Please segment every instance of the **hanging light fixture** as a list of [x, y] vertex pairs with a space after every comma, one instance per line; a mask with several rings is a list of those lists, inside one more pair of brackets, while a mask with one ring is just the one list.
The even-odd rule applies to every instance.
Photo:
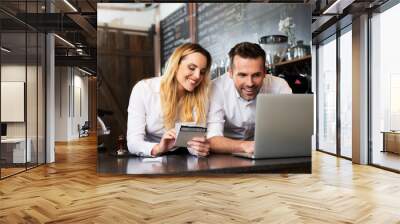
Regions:
[[67, 1], [69, 0], [63, 0], [65, 4], [67, 4], [74, 12], [78, 12], [78, 10], [69, 2]]
[[73, 48], [76, 48], [75, 45], [65, 39], [60, 36], [56, 34], [53, 35], [63, 42], [69, 46]]
[[7, 53], [10, 53], [12, 51], [4, 47], [1, 47], [1, 51], [3, 51]]

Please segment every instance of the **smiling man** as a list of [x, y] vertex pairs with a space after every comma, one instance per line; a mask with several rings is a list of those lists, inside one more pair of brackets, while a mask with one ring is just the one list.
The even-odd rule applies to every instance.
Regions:
[[229, 53], [231, 63], [228, 72], [214, 80], [212, 86], [212, 92], [210, 102], [210, 109], [208, 115], [208, 131], [207, 136], [210, 141], [211, 150], [215, 152], [226, 153], [242, 152], [249, 153], [253, 153], [254, 149], [255, 111], [256, 113], [256, 98], [259, 93], [284, 94], [291, 94], [292, 91], [287, 82], [283, 79], [265, 73], [265, 61], [266, 55], [264, 50], [257, 44], [246, 42], [242, 42], [233, 47]]

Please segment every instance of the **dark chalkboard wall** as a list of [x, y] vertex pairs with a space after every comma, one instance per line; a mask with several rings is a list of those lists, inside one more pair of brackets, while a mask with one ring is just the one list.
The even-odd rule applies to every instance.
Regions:
[[[229, 64], [228, 53], [231, 48], [238, 43], [245, 41], [257, 43], [260, 37], [268, 35], [284, 34], [279, 29], [279, 21], [288, 17], [292, 17], [295, 24], [295, 34], [296, 40], [303, 40], [305, 45], [311, 45], [311, 23], [312, 19], [311, 7], [309, 4], [283, 3], [196, 3], [196, 10], [193, 15], [189, 15], [189, 3], [188, 3], [161, 21], [161, 34], [162, 68], [164, 68], [165, 62], [176, 47], [183, 43], [191, 41], [190, 32], [189, 16], [193, 16], [196, 21], [195, 33], [197, 42], [209, 51], [213, 60], [212, 71], [211, 75], [213, 79], [218, 75], [223, 74]], [[279, 75], [287, 80], [295, 93], [310, 92], [311, 88], [311, 58], [298, 63], [284, 66], [279, 71]], [[303, 78], [305, 73], [308, 78]]]
[[311, 38], [311, 9], [310, 5], [304, 4], [252, 3], [226, 3], [222, 4], [214, 3], [197, 3], [197, 42], [211, 52], [214, 62], [220, 66], [221, 60], [226, 60], [227, 54], [232, 47], [236, 44], [244, 41], [257, 42], [261, 36], [277, 34], [283, 34], [279, 29], [279, 23], [280, 19], [284, 19], [288, 16], [293, 17], [295, 25], [295, 32], [296, 40], [303, 40], [305, 44], [310, 44]]
[[188, 4], [186, 4], [174, 12], [163, 20], [161, 22], [161, 54], [162, 67], [166, 61], [172, 53], [175, 48], [183, 43], [190, 42], [190, 33], [188, 8]]

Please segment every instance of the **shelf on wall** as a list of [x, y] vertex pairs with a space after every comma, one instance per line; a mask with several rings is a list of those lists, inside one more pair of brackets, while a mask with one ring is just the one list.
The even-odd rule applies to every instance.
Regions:
[[308, 56], [305, 56], [301, 58], [294, 59], [289, 61], [285, 61], [270, 65], [270, 66], [274, 66], [277, 67], [290, 64], [303, 61], [310, 59], [311, 59], [311, 55], [306, 55]]

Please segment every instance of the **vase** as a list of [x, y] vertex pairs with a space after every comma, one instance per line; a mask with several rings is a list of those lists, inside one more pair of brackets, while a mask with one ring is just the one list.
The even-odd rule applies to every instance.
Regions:
[[294, 47], [296, 44], [296, 39], [294, 31], [294, 29], [289, 29], [288, 34], [287, 32], [288, 40], [289, 47]]

